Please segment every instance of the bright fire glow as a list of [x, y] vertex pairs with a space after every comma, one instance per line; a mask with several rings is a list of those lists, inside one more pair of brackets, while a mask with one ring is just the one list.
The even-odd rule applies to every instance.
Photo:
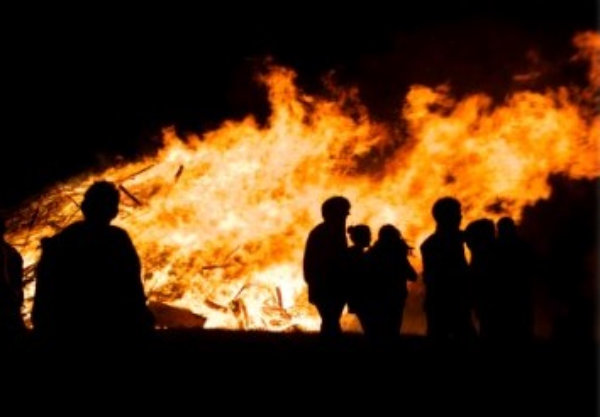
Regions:
[[[225, 121], [220, 128], [184, 142], [175, 137], [173, 128], [164, 130], [164, 146], [156, 156], [115, 166], [99, 174], [87, 174], [55, 186], [21, 208], [12, 219], [9, 239], [22, 253], [30, 274], [38, 258], [40, 238], [51, 235], [79, 217], [78, 205], [86, 188], [96, 179], [107, 179], [121, 185], [121, 211], [115, 223], [129, 231], [143, 262], [145, 287], [150, 300], [188, 309], [207, 318], [205, 327], [281, 330], [317, 330], [320, 322], [316, 311], [307, 301], [307, 293], [301, 272], [303, 248], [309, 230], [320, 221], [320, 202], [332, 195], [345, 195], [353, 203], [348, 224], [368, 223], [375, 233], [382, 224], [394, 223], [416, 248], [435, 227], [429, 211], [436, 198], [452, 194], [463, 203], [465, 221], [508, 214], [518, 220], [523, 207], [549, 196], [548, 175], [559, 172], [574, 178], [597, 177], [600, 173], [598, 154], [600, 122], [591, 102], [580, 99], [583, 93], [563, 87], [540, 93], [525, 91], [515, 92], [502, 103], [493, 103], [487, 95], [475, 94], [458, 101], [453, 98], [448, 87], [411, 86], [400, 115], [408, 129], [400, 136], [386, 125], [372, 121], [352, 90], [339, 92], [336, 100], [304, 95], [294, 84], [294, 71], [274, 66], [261, 80], [267, 85], [272, 112], [266, 126], [259, 126], [251, 115], [240, 121]], [[574, 38], [583, 55], [592, 60], [591, 89], [600, 86], [598, 61], [600, 34], [588, 33]], [[418, 301], [423, 288], [419, 282], [412, 286], [404, 332], [423, 332], [423, 320]], [[351, 329], [356, 324], [346, 316], [344, 326]], [[420, 270], [420, 256], [414, 256], [411, 262]], [[26, 288], [30, 299], [34, 287]]]

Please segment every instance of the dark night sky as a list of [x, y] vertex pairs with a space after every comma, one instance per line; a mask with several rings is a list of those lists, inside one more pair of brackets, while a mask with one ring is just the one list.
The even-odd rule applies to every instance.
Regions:
[[418, 2], [410, 7], [401, 3], [380, 7], [372, 2], [335, 8], [307, 3], [294, 3], [263, 7], [257, 5], [239, 6], [229, 2], [221, 6], [183, 10], [163, 9], [66, 10], [56, 9], [16, 10], [5, 15], [3, 98], [4, 129], [0, 151], [0, 207], [12, 205], [50, 182], [98, 164], [100, 154], [132, 156], [151, 145], [161, 126], [175, 123], [181, 131], [214, 128], [223, 118], [238, 118], [250, 112], [263, 116], [267, 113], [264, 90], [251, 80], [266, 55], [299, 71], [299, 84], [310, 92], [319, 92], [321, 76], [333, 68], [341, 84], [358, 84], [361, 96], [376, 118], [389, 119], [396, 115], [407, 85], [417, 82], [433, 85], [450, 80], [457, 95], [483, 89], [499, 99], [510, 90], [510, 75], [527, 67], [527, 50], [536, 48], [549, 69], [545, 85], [580, 78], [583, 70], [556, 63], [565, 61], [572, 52], [570, 37], [578, 29], [593, 29], [598, 25], [595, 0], [551, 1], [492, 1], [472, 2]]

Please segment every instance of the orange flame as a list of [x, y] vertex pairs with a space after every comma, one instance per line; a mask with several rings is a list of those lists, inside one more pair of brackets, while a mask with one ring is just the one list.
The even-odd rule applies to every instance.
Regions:
[[600, 36], [598, 33], [589, 31], [590, 32], [583, 32], [576, 35], [573, 40], [574, 45], [579, 49], [579, 53], [574, 57], [577, 59], [583, 59], [589, 62], [590, 64], [589, 80], [591, 85], [595, 88], [600, 88]]
[[[164, 130], [164, 146], [156, 156], [111, 168], [102, 173], [85, 175], [55, 186], [17, 212], [9, 240], [18, 245], [29, 267], [38, 260], [39, 238], [50, 235], [79, 216], [78, 204], [86, 188], [100, 177], [119, 183], [123, 192], [121, 213], [115, 223], [129, 231], [143, 261], [145, 286], [149, 299], [187, 308], [207, 318], [206, 327], [317, 330], [319, 322], [315, 309], [308, 303], [301, 271], [302, 252], [308, 231], [320, 221], [319, 204], [333, 193], [347, 196], [353, 204], [349, 223], [367, 223], [375, 230], [386, 222], [397, 225], [412, 245], [417, 247], [434, 228], [429, 209], [438, 197], [451, 194], [463, 202], [465, 222], [484, 216], [510, 215], [518, 220], [523, 207], [549, 195], [548, 175], [559, 172], [575, 178], [599, 176], [600, 168], [597, 151], [600, 134], [600, 117], [589, 117], [571, 91], [563, 87], [543, 94], [520, 90], [498, 106], [485, 94], [475, 94], [458, 101], [451, 97], [448, 86], [434, 88], [417, 85], [410, 87], [401, 115], [407, 124], [406, 137], [398, 137], [386, 125], [372, 121], [363, 107], [355, 107], [351, 113], [345, 110], [352, 92], [344, 92], [338, 102], [301, 94], [294, 83], [294, 71], [274, 66], [262, 80], [268, 87], [272, 112], [266, 127], [260, 127], [251, 115], [240, 121], [225, 121], [222, 126], [186, 143], [176, 139], [173, 128]], [[417, 303], [423, 287], [418, 283], [412, 289], [404, 332], [423, 332], [423, 320]], [[600, 34], [579, 35], [575, 42], [598, 56]], [[417, 256], [411, 262], [420, 268]]]

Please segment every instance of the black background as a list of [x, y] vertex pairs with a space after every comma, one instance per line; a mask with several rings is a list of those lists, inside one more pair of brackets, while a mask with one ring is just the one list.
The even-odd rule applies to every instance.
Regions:
[[26, 6], [3, 14], [3, 131], [0, 148], [0, 207], [10, 207], [49, 184], [119, 155], [130, 158], [155, 146], [162, 126], [175, 124], [180, 132], [210, 130], [227, 118], [238, 118], [253, 112], [263, 121], [268, 112], [264, 89], [254, 81], [255, 71], [263, 69], [265, 56], [298, 70], [300, 87], [313, 94], [322, 92], [322, 77], [332, 69], [341, 85], [359, 85], [361, 97], [376, 119], [395, 120], [408, 85], [419, 82], [430, 86], [449, 81], [456, 96], [482, 90], [501, 100], [513, 87], [512, 74], [527, 71], [533, 63], [529, 50], [539, 51], [536, 64], [546, 71], [541, 81], [530, 88], [544, 88], [550, 84], [583, 83], [585, 70], [567, 61], [574, 52], [570, 39], [577, 30], [597, 28], [597, 7], [594, 1], [492, 1], [387, 3], [361, 2], [332, 5], [304, 2], [279, 3], [271, 5], [226, 3], [193, 5], [183, 9], [141, 6], [126, 8], [119, 6], [100, 8]]

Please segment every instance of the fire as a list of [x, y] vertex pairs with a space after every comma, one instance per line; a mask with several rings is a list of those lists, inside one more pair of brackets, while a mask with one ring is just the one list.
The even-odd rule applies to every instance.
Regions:
[[[541, 93], [520, 90], [498, 105], [484, 94], [474, 94], [459, 101], [453, 98], [447, 85], [436, 88], [418, 85], [411, 87], [400, 115], [408, 127], [401, 137], [385, 124], [372, 121], [353, 90], [338, 91], [336, 100], [305, 95], [294, 85], [294, 71], [274, 66], [261, 80], [267, 85], [272, 112], [266, 126], [260, 126], [251, 115], [240, 121], [225, 121], [220, 128], [184, 142], [175, 137], [174, 129], [164, 129], [164, 147], [155, 155], [56, 185], [15, 213], [8, 238], [22, 253], [30, 276], [39, 257], [39, 241], [80, 217], [78, 205], [86, 188], [95, 180], [106, 179], [118, 183], [122, 192], [121, 212], [115, 223], [129, 231], [143, 262], [145, 287], [150, 300], [188, 309], [207, 318], [205, 327], [281, 330], [317, 330], [320, 319], [308, 300], [301, 270], [304, 243], [309, 230], [320, 221], [320, 203], [333, 194], [345, 195], [353, 203], [349, 223], [368, 223], [375, 232], [385, 222], [397, 225], [414, 248], [435, 228], [429, 211], [436, 198], [452, 194], [463, 203], [465, 221], [508, 214], [518, 220], [522, 207], [549, 196], [548, 174], [560, 172], [575, 178], [600, 176], [600, 165], [597, 152], [600, 135], [600, 118], [573, 90], [563, 87]], [[404, 332], [423, 332], [418, 306], [421, 284], [413, 285]], [[598, 58], [600, 34], [589, 33], [576, 38], [586, 56]], [[419, 256], [414, 256], [411, 263], [420, 269]], [[27, 294], [31, 299], [33, 286], [28, 286]]]

